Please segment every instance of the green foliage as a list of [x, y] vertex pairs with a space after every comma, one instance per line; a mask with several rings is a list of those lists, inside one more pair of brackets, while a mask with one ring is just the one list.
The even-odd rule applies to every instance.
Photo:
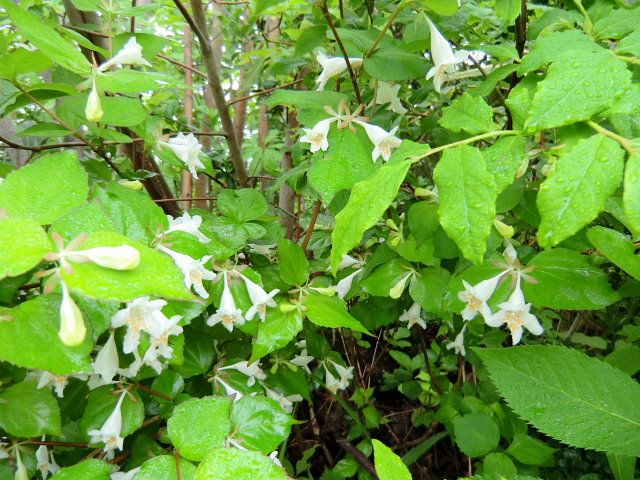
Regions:
[[411, 480], [411, 475], [407, 468], [399, 457], [388, 447], [383, 444], [379, 441], [374, 439], [372, 442], [375, 454], [375, 466], [380, 480]]
[[271, 459], [257, 452], [228, 449], [216, 448], [211, 450], [198, 467], [196, 471], [195, 480], [253, 480], [258, 478], [266, 480], [286, 480], [287, 477], [282, 468], [275, 466]]

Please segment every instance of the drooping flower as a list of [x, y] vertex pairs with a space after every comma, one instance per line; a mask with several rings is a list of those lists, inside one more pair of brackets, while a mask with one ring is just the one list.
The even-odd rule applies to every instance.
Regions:
[[343, 255], [341, 262], [338, 267], [338, 271], [348, 267], [353, 266], [360, 263], [360, 261], [354, 258], [349, 255]]
[[[311, 372], [308, 366], [309, 363], [314, 360], [314, 357], [308, 355], [306, 347], [301, 351], [301, 353], [297, 355], [292, 359], [290, 361], [291, 364], [295, 365], [300, 367], [308, 373], [311, 374]], [[306, 346], [306, 342], [305, 345]]]
[[354, 367], [349, 367], [347, 368], [331, 360], [329, 360], [336, 370], [340, 377], [339, 384], [340, 382], [340, 389], [344, 389], [348, 387], [350, 381], [353, 377], [353, 371]]
[[456, 336], [455, 340], [446, 345], [446, 348], [449, 349], [454, 348], [455, 353], [464, 356], [466, 355], [464, 344], [464, 333], [466, 329], [466, 323], [460, 333]]
[[39, 376], [37, 388], [40, 389], [46, 386], [52, 386], [55, 392], [57, 397], [63, 398], [64, 394], [64, 389], [68, 382], [68, 375], [56, 375], [48, 371], [42, 371]]
[[[215, 382], [223, 387], [227, 396], [234, 396], [234, 403], [242, 398], [244, 395], [226, 382], [221, 379], [217, 374], [216, 376], [211, 378], [210, 381], [214, 381], [214, 387], [218, 392], [219, 388], [215, 386]], [[251, 394], [251, 395], [255, 395], [255, 392]]]
[[218, 370], [222, 371], [230, 369], [234, 369], [241, 372], [249, 377], [247, 381], [247, 386], [251, 387], [255, 384], [256, 380], [262, 380], [266, 379], [266, 375], [260, 367], [259, 362], [254, 362], [253, 364], [249, 365], [247, 361], [243, 361], [235, 364], [220, 368]]
[[330, 372], [325, 363], [325, 383], [328, 389], [335, 393], [339, 390], [343, 388], [339, 380], [335, 378], [333, 374]]
[[169, 233], [175, 231], [183, 231], [197, 237], [201, 243], [209, 243], [212, 241], [198, 230], [202, 223], [202, 217], [198, 215], [190, 216], [190, 213], [184, 212], [182, 216], [174, 219], [171, 215], [166, 215], [169, 223], [169, 229], [164, 233]]
[[388, 161], [391, 155], [391, 149], [396, 148], [401, 144], [402, 140], [394, 136], [399, 127], [395, 127], [389, 132], [378, 126], [359, 121], [354, 121], [364, 127], [367, 134], [370, 140], [374, 145], [374, 148], [372, 152], [372, 159], [374, 163], [378, 157], [382, 156], [384, 161]]
[[205, 299], [209, 297], [209, 294], [204, 287], [202, 283], [203, 280], [214, 280], [216, 275], [211, 271], [205, 269], [203, 265], [211, 259], [211, 255], [205, 256], [199, 261], [187, 255], [176, 252], [160, 245], [159, 249], [172, 257], [177, 266], [181, 269], [185, 279], [185, 287], [190, 290], [192, 286], [199, 295]]
[[277, 305], [273, 298], [279, 291], [279, 289], [275, 289], [268, 293], [261, 287], [257, 284], [253, 282], [245, 276], [241, 275], [242, 278], [245, 282], [252, 305], [246, 313], [245, 318], [248, 321], [252, 320], [257, 312], [262, 322], [265, 321], [267, 307], [275, 307]]
[[79, 345], [84, 341], [86, 334], [86, 328], [82, 314], [80, 310], [72, 298], [66, 284], [63, 280], [61, 283], [63, 296], [60, 308], [61, 325], [59, 335], [63, 343], [68, 346], [74, 347]]
[[112, 332], [109, 337], [109, 338], [96, 357], [96, 360], [91, 365], [95, 373], [100, 375], [104, 384], [108, 384], [113, 383], [113, 377], [117, 374], [119, 367], [119, 360], [117, 348], [114, 337], [114, 333]]
[[[343, 57], [335, 57], [329, 58], [321, 52], [317, 54], [317, 61], [322, 65], [323, 69], [320, 75], [316, 80], [319, 85], [316, 91], [322, 91], [324, 88], [329, 78], [340, 74], [347, 69], [347, 63]], [[349, 58], [349, 62], [352, 68], [358, 68], [364, 60], [360, 58]]]
[[197, 168], [204, 169], [205, 167], [200, 160], [198, 156], [202, 148], [193, 134], [189, 133], [186, 137], [181, 131], [177, 136], [172, 138], [167, 142], [160, 142], [158, 143], [171, 149], [181, 161], [183, 161], [187, 166], [194, 179], [198, 179]]
[[148, 331], [154, 327], [157, 321], [153, 314], [168, 303], [164, 300], [157, 300], [149, 301], [149, 295], [135, 299], [124, 309], [117, 312], [112, 318], [111, 327], [117, 328], [127, 324], [127, 331], [124, 338], [123, 349], [123, 353], [130, 353], [134, 351], [140, 343], [139, 339], [141, 331]]
[[523, 334], [523, 327], [535, 335], [541, 335], [544, 330], [538, 321], [537, 317], [529, 312], [531, 305], [530, 303], [525, 303], [525, 298], [520, 286], [520, 275], [518, 275], [515, 289], [507, 301], [499, 305], [500, 309], [499, 311], [486, 320], [487, 325], [494, 327], [499, 327], [504, 323], [506, 323], [511, 333], [513, 344], [515, 345], [519, 343]]
[[121, 395], [117, 402], [116, 406], [114, 410], [99, 430], [92, 430], [87, 433], [91, 436], [90, 443], [95, 444], [103, 442], [105, 443], [103, 450], [107, 453], [107, 457], [112, 457], [116, 448], [122, 451], [124, 439], [120, 435], [122, 427], [122, 414], [121, 409], [123, 401], [127, 393], [125, 389]]
[[115, 57], [104, 63], [98, 68], [98, 71], [103, 72], [109, 69], [113, 65], [117, 64], [122, 65], [128, 64], [133, 66], [133, 64], [151, 66], [151, 64], [142, 57], [142, 53], [143, 47], [137, 43], [136, 37], [132, 36], [122, 49], [117, 53]]
[[288, 413], [291, 414], [293, 409], [293, 402], [302, 401], [304, 398], [300, 395], [296, 394], [285, 396], [278, 393], [268, 388], [263, 384], [263, 387], [268, 398], [270, 398], [278, 402], [281, 407]]
[[101, 106], [101, 102], [97, 87], [95, 77], [93, 80], [93, 86], [87, 100], [87, 105], [85, 111], [85, 115], [88, 121], [95, 122], [99, 122], [103, 116], [104, 113]]
[[454, 53], [450, 44], [447, 39], [443, 36], [429, 18], [427, 18], [431, 34], [431, 56], [435, 65], [428, 73], [426, 79], [434, 78], [434, 87], [437, 92], [441, 93], [441, 85], [445, 82], [447, 74], [455, 71], [455, 65], [462, 62], [468, 58], [469, 52], [461, 50]]
[[78, 250], [63, 255], [70, 260], [77, 263], [91, 261], [103, 267], [118, 270], [131, 270], [137, 267], [140, 262], [140, 253], [135, 247], [124, 244], [118, 247], [98, 247], [86, 250]]
[[173, 352], [173, 348], [168, 345], [170, 335], [178, 335], [183, 332], [183, 328], [176, 324], [183, 318], [179, 314], [168, 319], [160, 310], [153, 313], [155, 322], [148, 332], [150, 336], [151, 343], [144, 356], [142, 362], [154, 368], [158, 374], [162, 372], [163, 364], [158, 359], [158, 355], [168, 359], [172, 357]]
[[486, 321], [491, 317], [492, 313], [487, 303], [489, 299], [495, 291], [502, 276], [510, 270], [506, 270], [487, 280], [482, 281], [476, 285], [472, 286], [464, 280], [462, 280], [465, 290], [458, 293], [458, 298], [467, 304], [461, 314], [464, 320], [470, 321], [480, 312]]
[[[54, 475], [61, 469], [56, 462], [52, 452], [49, 452], [46, 445], [41, 445], [36, 451], [37, 469], [42, 473], [42, 478], [46, 480], [49, 474]], [[42, 438], [43, 442], [47, 436], [43, 436]]]
[[29, 476], [25, 466], [21, 459], [19, 448], [15, 448], [16, 462], [17, 470], [14, 476], [14, 480], [29, 480]]
[[328, 150], [329, 145], [327, 137], [331, 123], [336, 119], [326, 119], [319, 122], [311, 129], [304, 128], [305, 135], [304, 135], [298, 140], [303, 143], [311, 143], [310, 151], [314, 153], [321, 149], [324, 151]]
[[230, 332], [232, 331], [234, 325], [241, 325], [245, 323], [245, 320], [242, 314], [242, 311], [236, 307], [235, 302], [228, 285], [226, 272], [223, 272], [223, 283], [224, 281], [223, 292], [221, 298], [220, 305], [215, 314], [213, 314], [207, 321], [207, 325], [212, 326], [221, 322], [226, 329]]
[[427, 329], [426, 323], [420, 316], [422, 306], [421, 308], [420, 303], [414, 302], [411, 307], [402, 314], [399, 319], [401, 321], [408, 321], [407, 328], [410, 328], [416, 324], [420, 325], [423, 329]]
[[337, 294], [340, 299], [344, 299], [344, 298], [350, 290], [355, 277], [363, 272], [363, 269], [358, 269], [353, 273], [338, 282], [338, 283], [334, 288]]
[[[401, 86], [400, 84], [392, 86], [388, 83], [379, 81], [375, 96], [375, 104], [389, 104], [386, 110], [391, 110], [399, 114], [405, 114], [408, 110], [403, 107], [398, 96], [398, 92]], [[370, 108], [374, 105], [374, 100], [366, 107]]]

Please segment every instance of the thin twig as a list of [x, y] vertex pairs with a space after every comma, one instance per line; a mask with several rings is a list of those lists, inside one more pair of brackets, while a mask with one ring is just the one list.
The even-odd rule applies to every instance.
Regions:
[[[249, 99], [258, 96], [272, 92], [276, 90], [288, 87], [299, 83], [305, 80], [302, 78], [292, 82], [276, 87], [259, 92], [243, 97], [234, 100], [229, 102], [229, 105]], [[253, 176], [249, 178], [254, 178]]]
[[262, 35], [265, 41], [269, 42], [267, 43], [281, 44], [291, 46], [295, 46], [295, 44], [290, 42], [279, 41], [270, 39], [267, 37], [266, 36], [265, 32], [262, 32]]
[[159, 397], [169, 401], [174, 401], [174, 398], [165, 395], [145, 386], [136, 383], [135, 388], [140, 389]]
[[379, 478], [374, 465], [369, 458], [350, 442], [346, 440], [337, 441], [343, 450], [344, 449], [348, 454], [352, 455], [354, 459], [358, 463], [372, 476], [377, 480]]
[[366, 59], [371, 56], [386, 33], [386, 32], [391, 26], [400, 12], [405, 8], [406, 2], [402, 1], [394, 11], [384, 27], [380, 32], [369, 51], [365, 56]]
[[174, 64], [190, 71], [206, 79], [207, 75], [204, 73], [198, 70], [183, 63], [173, 59], [163, 54], [158, 54], [158, 57], [162, 58]]
[[176, 449], [174, 450], [174, 454], [176, 465], [176, 476], [177, 480], [182, 480], [181, 472], [180, 457], [179, 451], [180, 450]]
[[322, 200], [317, 200], [312, 216], [311, 220], [306, 233], [303, 241], [301, 247], [304, 250], [306, 250], [310, 240], [318, 216], [322, 206]]
[[190, 198], [182, 198], [162, 199], [154, 200], [154, 202], [159, 203], [168, 202], [189, 201], [194, 200], [192, 201], [199, 200], [213, 200], [211, 201], [217, 200], [217, 197], [192, 197]]

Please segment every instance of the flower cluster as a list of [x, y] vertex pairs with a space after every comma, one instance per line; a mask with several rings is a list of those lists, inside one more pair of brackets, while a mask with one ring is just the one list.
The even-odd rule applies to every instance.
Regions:
[[339, 390], [347, 389], [349, 382], [353, 377], [353, 367], [349, 367], [347, 368], [331, 360], [328, 361], [333, 365], [338, 376], [334, 376], [332, 372], [328, 368], [326, 363], [324, 363], [325, 373], [325, 382], [328, 389], [335, 393]]

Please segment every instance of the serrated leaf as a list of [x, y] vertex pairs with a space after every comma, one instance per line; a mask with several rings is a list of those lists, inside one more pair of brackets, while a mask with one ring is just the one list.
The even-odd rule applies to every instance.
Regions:
[[636, 457], [621, 455], [612, 452], [607, 454], [607, 458], [609, 462], [609, 465], [613, 473], [615, 480], [634, 480], [635, 474], [635, 469], [637, 461]]
[[116, 467], [104, 461], [91, 458], [83, 461], [73, 466], [63, 468], [52, 477], [56, 480], [109, 480], [110, 474], [114, 472]]
[[637, 28], [640, 18], [640, 10], [637, 8], [632, 9], [620, 8], [614, 10], [596, 22], [594, 26], [595, 32], [595, 38], [599, 40], [606, 39], [619, 39], [630, 33]]
[[17, 217], [32, 218], [42, 225], [51, 223], [85, 203], [87, 199], [88, 189], [88, 179], [87, 174], [79, 163], [76, 151], [67, 151], [61, 153], [44, 156], [37, 161], [11, 173], [0, 187], [0, 208], [6, 208], [8, 217]]
[[13, 277], [28, 271], [40, 263], [46, 254], [53, 250], [53, 246], [39, 223], [34, 220], [23, 218], [5, 218], [0, 220], [0, 279], [9, 276]]
[[522, 4], [521, 0], [496, 0], [495, 7], [495, 14], [504, 22], [505, 26], [510, 25], [518, 16], [522, 8]]
[[545, 79], [539, 82], [525, 126], [530, 130], [537, 131], [570, 124], [580, 121], [588, 120], [600, 111], [613, 105], [617, 98], [630, 86], [631, 74], [624, 62], [603, 49], [595, 52], [583, 50], [566, 52], [552, 64]]
[[464, 145], [458, 147], [447, 149], [434, 170], [434, 179], [439, 190], [440, 204], [439, 211], [440, 223], [450, 238], [454, 240], [466, 258], [477, 264], [481, 264], [495, 215], [495, 206], [497, 191], [493, 177], [486, 169], [484, 158], [477, 148]]
[[232, 190], [229, 189], [222, 191], [218, 198], [217, 205], [221, 212], [228, 217], [239, 223], [244, 223], [250, 220], [257, 219], [267, 212], [268, 206], [262, 194], [255, 189], [248, 189]]
[[410, 166], [410, 162], [406, 161], [401, 163], [383, 166], [371, 179], [355, 184], [346, 207], [341, 210], [336, 217], [336, 226], [332, 234], [333, 247], [331, 253], [332, 272], [337, 272], [342, 257], [346, 254], [360, 242], [365, 231], [376, 223], [395, 198]]
[[502, 192], [510, 185], [514, 182], [517, 171], [525, 154], [526, 138], [518, 136], [500, 137], [493, 146], [481, 151], [486, 163], [487, 171], [494, 176], [495, 181], [498, 193]]
[[620, 300], [621, 296], [611, 289], [605, 273], [600, 269], [590, 265], [587, 257], [576, 251], [558, 248], [539, 253], [526, 266], [537, 266], [530, 274], [540, 283], [534, 285], [524, 281], [522, 286], [527, 300], [539, 308], [543, 306], [556, 309], [583, 310], [594, 310], [603, 308]]
[[600, 226], [590, 228], [587, 234], [589, 240], [598, 251], [623, 270], [637, 279], [640, 279], [640, 258], [635, 253], [635, 246], [629, 238], [620, 232]]
[[493, 418], [487, 415], [480, 413], [471, 413], [454, 419], [453, 423], [456, 439], [456, 443], [462, 452], [471, 457], [477, 457], [485, 455], [497, 448], [500, 438], [500, 434], [498, 426]]
[[640, 348], [635, 346], [629, 346], [629, 347], [616, 350], [605, 357], [605, 362], [630, 376], [634, 376], [640, 369]]
[[624, 164], [624, 151], [616, 141], [603, 135], [595, 135], [580, 142], [557, 161], [555, 168], [540, 188], [537, 203], [542, 220], [537, 236], [540, 245], [544, 248], [548, 248], [568, 238], [597, 217], [598, 213], [603, 210], [607, 198], [616, 190], [622, 179]]
[[374, 438], [372, 442], [374, 450], [375, 460], [375, 468], [379, 478], [379, 480], [411, 480], [411, 474], [401, 459], [388, 447]]
[[15, 384], [0, 393], [0, 427], [9, 434], [21, 437], [33, 437], [47, 434], [59, 436], [61, 425], [60, 411], [57, 403], [50, 390], [46, 388], [42, 389], [37, 389], [37, 383], [33, 381], [24, 381]]
[[600, 361], [568, 348], [557, 346], [520, 346], [515, 348], [489, 350], [473, 348], [486, 365], [496, 386], [516, 413], [543, 433], [571, 446], [621, 454], [637, 457], [640, 453], [640, 412], [637, 408], [640, 397], [640, 385], [627, 375]]
[[563, 54], [570, 51], [583, 51], [594, 52], [600, 49], [598, 45], [580, 30], [564, 30], [566, 31], [555, 32], [538, 38], [529, 53], [523, 57], [520, 64], [519, 73], [521, 75], [543, 67], [547, 64], [557, 59]]
[[365, 333], [370, 334], [361, 324], [346, 311], [346, 306], [345, 302], [334, 296], [330, 297], [320, 294], [313, 293], [306, 296], [302, 303], [307, 308], [306, 312], [308, 319], [317, 325], [334, 328], [343, 327], [351, 328], [353, 330]]
[[209, 452], [197, 469], [195, 479], [196, 480], [288, 480], [288, 477], [282, 468], [275, 465], [272, 459], [258, 452], [250, 451], [243, 451], [235, 449], [215, 448]]
[[437, 122], [444, 127], [454, 132], [459, 132], [463, 130], [473, 135], [484, 133], [491, 131], [493, 126], [493, 110], [481, 97], [473, 97], [465, 92], [464, 94], [453, 101], [451, 105], [442, 109], [442, 118]]
[[636, 235], [640, 234], [640, 153], [634, 152], [629, 157], [626, 163], [624, 177], [623, 208], [630, 228]]

